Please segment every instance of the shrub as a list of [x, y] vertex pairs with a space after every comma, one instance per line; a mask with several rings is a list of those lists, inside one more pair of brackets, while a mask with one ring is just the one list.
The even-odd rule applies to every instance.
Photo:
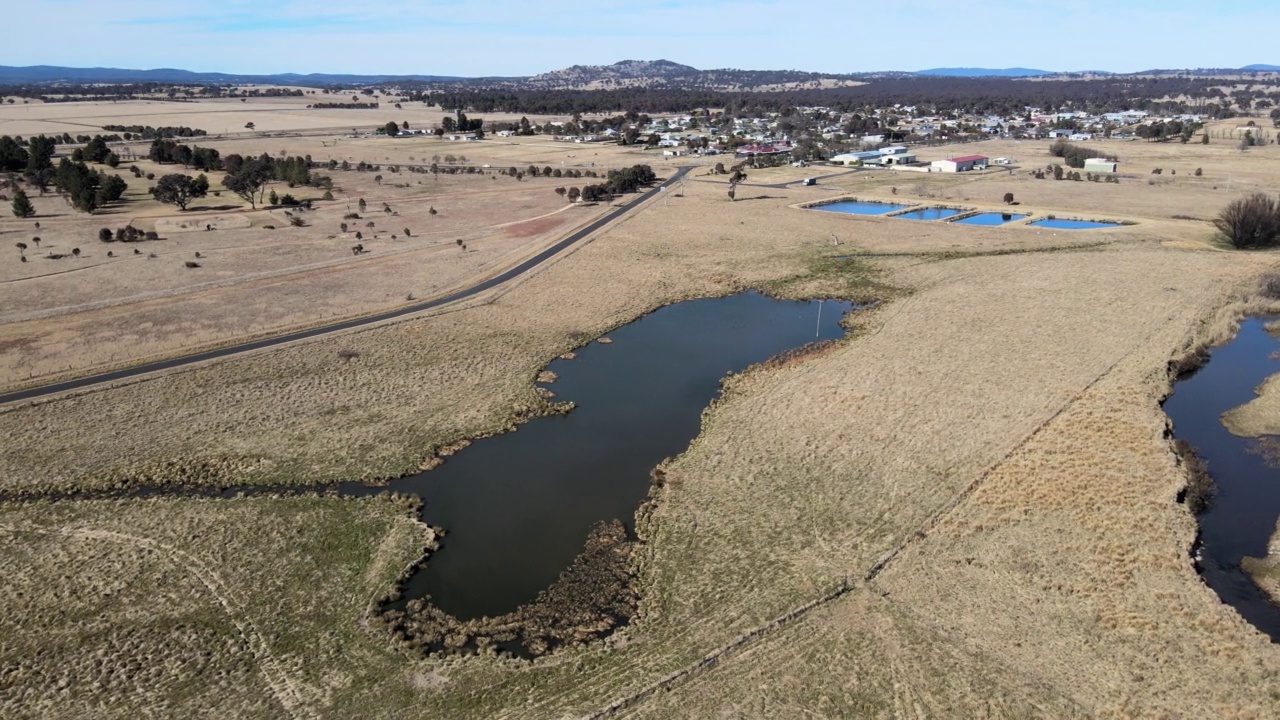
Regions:
[[1280, 243], [1280, 202], [1264, 193], [1256, 193], [1251, 196], [1233, 201], [1221, 211], [1214, 225], [1235, 248], [1256, 248], [1273, 246]]
[[112, 242], [114, 239], [114, 234], [110, 228], [101, 228], [98, 233], [98, 239], [103, 242]]
[[1261, 279], [1259, 291], [1262, 296], [1272, 300], [1280, 300], [1280, 274], [1274, 273], [1270, 273]]

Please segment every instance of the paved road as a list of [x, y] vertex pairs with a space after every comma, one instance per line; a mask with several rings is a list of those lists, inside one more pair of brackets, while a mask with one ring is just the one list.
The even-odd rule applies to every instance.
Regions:
[[158, 371], [192, 364], [360, 327], [424, 311], [471, 297], [505, 283], [527, 272], [608, 225], [679, 179], [693, 168], [684, 167], [658, 186], [653, 187], [636, 200], [609, 213], [532, 257], [498, 275], [461, 290], [440, 297], [372, 315], [355, 318], [305, 330], [292, 332], [229, 346], [55, 383], [0, 394], [0, 404], [15, 402], [52, 395], [89, 386], [132, 378]]
[[[776, 189], [790, 189], [794, 186], [802, 186], [802, 179], [792, 181], [769, 184], [763, 184], [743, 182], [738, 184], [739, 187], [752, 187]], [[839, 171], [814, 177], [815, 180], [820, 182], [828, 179], [861, 173], [869, 171], [861, 169], [850, 169], [852, 170]], [[696, 182], [715, 183], [719, 181], [695, 179]]]

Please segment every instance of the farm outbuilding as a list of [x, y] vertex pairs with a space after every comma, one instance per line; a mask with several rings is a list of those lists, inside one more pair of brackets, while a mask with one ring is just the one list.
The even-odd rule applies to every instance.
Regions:
[[964, 172], [979, 169], [984, 169], [988, 166], [989, 158], [985, 156], [977, 155], [972, 155], [946, 159], [946, 160], [933, 161], [932, 168], [942, 172]]
[[1117, 172], [1118, 163], [1113, 161], [1102, 158], [1086, 158], [1083, 169], [1087, 172], [1100, 173], [1113, 173]]

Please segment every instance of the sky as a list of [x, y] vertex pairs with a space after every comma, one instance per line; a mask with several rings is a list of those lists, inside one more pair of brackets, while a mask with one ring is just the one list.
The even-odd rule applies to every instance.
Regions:
[[579, 64], [608, 64], [625, 59], [665, 59], [699, 68], [786, 69], [836, 73], [952, 67], [1027, 67], [1051, 70], [1103, 70], [1125, 72], [1156, 68], [1235, 67], [1257, 63], [1280, 64], [1280, 15], [1273, 0], [1063, 0], [900, 0], [865, 2], [842, 0], [656, 0], [541, 3], [518, 0], [342, 0], [113, 0], [33, 0], [14, 3], [4, 12], [8, 28], [40, 28], [40, 32], [5, 32], [0, 48], [0, 65], [50, 65], [144, 69], [163, 67], [248, 74], [295, 73], [409, 74], [469, 76], [524, 76]]

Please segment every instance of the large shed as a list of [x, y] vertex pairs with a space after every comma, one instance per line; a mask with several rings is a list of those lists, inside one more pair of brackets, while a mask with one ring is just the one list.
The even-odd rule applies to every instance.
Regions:
[[989, 159], [987, 156], [975, 155], [964, 156], [951, 158], [945, 160], [933, 161], [932, 168], [943, 172], [964, 172], [979, 169], [985, 169], [988, 165]]
[[1118, 163], [1104, 158], [1087, 158], [1084, 163], [1084, 170], [1087, 172], [1100, 173], [1117, 173]]

